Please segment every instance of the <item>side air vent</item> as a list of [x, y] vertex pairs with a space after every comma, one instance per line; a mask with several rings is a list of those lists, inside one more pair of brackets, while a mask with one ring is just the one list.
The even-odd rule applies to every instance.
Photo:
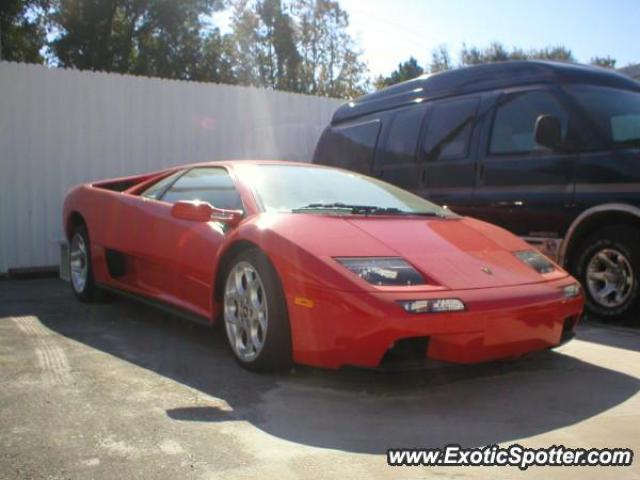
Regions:
[[126, 266], [125, 255], [118, 251], [110, 249], [106, 249], [106, 257], [107, 265], [109, 273], [113, 278], [117, 278], [125, 275], [126, 271]]

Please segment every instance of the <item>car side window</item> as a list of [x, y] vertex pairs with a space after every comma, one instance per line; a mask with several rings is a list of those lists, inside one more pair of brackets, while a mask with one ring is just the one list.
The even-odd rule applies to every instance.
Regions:
[[343, 168], [363, 173], [369, 173], [371, 166], [381, 124], [380, 119], [363, 122], [357, 124], [330, 128], [323, 133], [315, 156], [314, 163]]
[[495, 113], [490, 144], [490, 154], [502, 154], [525, 153], [547, 151], [546, 148], [536, 143], [534, 135], [536, 121], [540, 115], [553, 115], [561, 121], [562, 141], [566, 141], [569, 119], [569, 114], [562, 104], [549, 92], [541, 90], [535, 90], [518, 93], [505, 97], [499, 104]]
[[179, 176], [183, 174], [184, 170], [180, 170], [169, 175], [158, 181], [151, 186], [140, 194], [140, 196], [147, 198], [156, 200], [160, 198], [165, 191]]
[[469, 143], [479, 102], [479, 98], [461, 98], [463, 99], [447, 100], [434, 104], [423, 146], [426, 160], [431, 161], [464, 159], [468, 156]]
[[384, 147], [383, 158], [383, 165], [393, 165], [403, 163], [415, 162], [416, 158], [416, 151], [422, 122], [426, 109], [426, 105], [422, 105], [403, 110], [396, 113], [391, 122]]
[[199, 201], [208, 202], [215, 207], [225, 209], [242, 210], [243, 208], [240, 196], [231, 178], [226, 169], [219, 167], [197, 167], [188, 171], [177, 180], [164, 194], [161, 199], [166, 202], [173, 203], [183, 200], [190, 201]]

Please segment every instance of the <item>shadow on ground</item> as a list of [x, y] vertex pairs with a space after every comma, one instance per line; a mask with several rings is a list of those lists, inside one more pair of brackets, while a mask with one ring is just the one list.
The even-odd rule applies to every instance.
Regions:
[[[391, 447], [440, 447], [445, 444], [462, 442], [467, 446], [480, 446], [532, 436], [580, 422], [624, 402], [638, 391], [640, 382], [635, 378], [555, 352], [544, 352], [515, 362], [395, 374], [361, 371], [325, 371], [303, 367], [283, 375], [259, 375], [246, 372], [236, 365], [221, 333], [128, 301], [118, 300], [108, 304], [82, 305], [73, 299], [66, 285], [54, 280], [40, 280], [25, 288], [11, 281], [0, 285], [0, 317], [35, 314], [47, 328], [67, 337], [227, 402], [233, 410], [226, 411], [210, 406], [197, 407], [178, 405], [166, 411], [169, 420], [179, 422], [222, 422], [245, 421], [274, 436], [301, 444], [355, 452], [380, 453]], [[589, 334], [595, 342], [598, 335], [608, 335], [606, 330], [590, 327]]]

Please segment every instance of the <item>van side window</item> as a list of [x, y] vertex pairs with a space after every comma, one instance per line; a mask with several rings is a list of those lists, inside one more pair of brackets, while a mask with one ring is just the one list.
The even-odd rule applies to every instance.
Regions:
[[371, 166], [381, 124], [379, 119], [341, 127], [333, 127], [325, 130], [318, 144], [318, 148], [315, 155], [314, 162], [330, 166], [335, 166], [363, 173], [370, 173]]
[[425, 158], [430, 161], [443, 160], [451, 160], [467, 158], [469, 142], [473, 129], [474, 121], [479, 102], [479, 98], [464, 98], [440, 102], [434, 105], [424, 143]]
[[383, 164], [386, 165], [411, 162], [415, 162], [415, 155], [423, 117], [426, 109], [425, 104], [400, 111], [392, 118], [391, 123], [384, 147]]
[[534, 139], [534, 131], [537, 118], [541, 115], [554, 115], [560, 120], [562, 131], [562, 140], [566, 141], [567, 130], [569, 115], [567, 111], [551, 93], [539, 90], [520, 93], [507, 97], [498, 107], [495, 114], [490, 145], [490, 153], [496, 154], [519, 153], [526, 153], [547, 150], [543, 147], [537, 144]]

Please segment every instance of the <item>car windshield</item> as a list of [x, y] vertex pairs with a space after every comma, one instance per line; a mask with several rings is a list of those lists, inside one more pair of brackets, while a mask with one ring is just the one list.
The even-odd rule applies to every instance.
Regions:
[[265, 164], [255, 165], [239, 166], [239, 176], [250, 185], [263, 209], [268, 212], [301, 212], [342, 214], [346, 213], [365, 214], [432, 215], [446, 217], [456, 216], [452, 212], [399, 188], [376, 179], [355, 173], [336, 169], [296, 165]]
[[569, 92], [583, 109], [607, 139], [615, 145], [624, 146], [640, 147], [640, 92], [585, 85], [572, 85], [567, 88]]

